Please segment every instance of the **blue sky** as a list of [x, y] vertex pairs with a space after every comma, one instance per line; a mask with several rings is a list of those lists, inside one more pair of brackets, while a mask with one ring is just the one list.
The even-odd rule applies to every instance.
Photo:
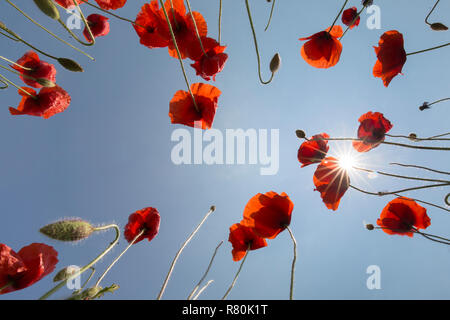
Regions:
[[[113, 238], [113, 232], [98, 233], [75, 245], [56, 242], [38, 233], [39, 227], [63, 217], [81, 217], [95, 224], [117, 223], [123, 228], [130, 213], [147, 206], [157, 207], [161, 215], [161, 231], [151, 243], [142, 242], [132, 247], [104, 279], [103, 285], [118, 283], [121, 288], [107, 299], [155, 299], [176, 251], [213, 204], [217, 209], [183, 253], [166, 290], [164, 299], [185, 299], [203, 273], [217, 244], [225, 239], [208, 278], [215, 281], [201, 297], [205, 299], [221, 299], [239, 265], [231, 259], [231, 245], [227, 242], [229, 226], [241, 220], [245, 204], [255, 193], [271, 191], [286, 192], [294, 203], [291, 227], [298, 241], [295, 293], [296, 299], [450, 299], [450, 248], [421, 238], [395, 236], [364, 230], [363, 221], [374, 223], [390, 197], [379, 198], [348, 190], [336, 212], [326, 209], [312, 183], [315, 166], [300, 168], [296, 155], [300, 142], [295, 135], [296, 128], [305, 130], [308, 136], [324, 132], [336, 137], [355, 136], [359, 116], [368, 111], [382, 112], [393, 124], [392, 134], [416, 133], [423, 137], [448, 132], [448, 104], [435, 105], [432, 110], [419, 112], [418, 105], [449, 96], [449, 48], [408, 57], [402, 73], [386, 88], [371, 74], [376, 59], [373, 48], [384, 31], [395, 29], [404, 34], [406, 52], [412, 52], [448, 42], [448, 32], [432, 32], [423, 20], [435, 1], [374, 1], [381, 7], [381, 30], [371, 30], [366, 27], [367, 14], [363, 14], [360, 26], [348, 32], [344, 38], [341, 60], [335, 67], [325, 70], [315, 69], [304, 62], [300, 55], [301, 38], [323, 30], [331, 24], [343, 1], [279, 1], [269, 31], [263, 32], [271, 6], [265, 1], [251, 1], [261, 54], [263, 77], [269, 78], [268, 64], [275, 51], [282, 56], [282, 66], [271, 85], [264, 86], [259, 83], [253, 41], [243, 1], [224, 1], [222, 35], [230, 59], [213, 84], [222, 91], [214, 123], [215, 129], [280, 129], [280, 167], [277, 175], [261, 176], [257, 165], [174, 165], [169, 157], [175, 144], [170, 138], [175, 129], [185, 127], [170, 124], [168, 103], [176, 91], [186, 89], [178, 61], [168, 56], [167, 49], [149, 49], [140, 45], [136, 33], [128, 23], [110, 18], [112, 32], [87, 51], [97, 59], [94, 63], [53, 39], [27, 21], [5, 2], [0, 2], [1, 20], [24, 38], [51, 53], [74, 58], [84, 66], [85, 73], [73, 74], [58, 67], [57, 82], [72, 95], [71, 107], [48, 120], [28, 116], [12, 117], [7, 107], [19, 105], [19, 98], [14, 88], [1, 92], [0, 143], [0, 210], [4, 219], [0, 225], [1, 241], [16, 250], [33, 242], [43, 242], [53, 246], [59, 253], [58, 270], [68, 265], [84, 265], [105, 248]], [[250, 253], [230, 299], [288, 299], [292, 246], [288, 233], [284, 231], [265, 248]], [[382, 145], [363, 156], [362, 167], [433, 178], [438, 176], [411, 169], [401, 169], [389, 166], [389, 162], [411, 163], [448, 171], [449, 156], [443, 152], [403, 149]], [[371, 191], [391, 190], [418, 184], [381, 177], [370, 179], [352, 177], [352, 184]], [[208, 35], [217, 38], [218, 1], [192, 0], [193, 9], [202, 13], [208, 23]], [[27, 289], [4, 295], [0, 299], [36, 299], [52, 286], [51, 275]], [[431, 222], [429, 233], [448, 237], [449, 214], [427, 206]], [[442, 205], [448, 189], [437, 188], [405, 194]], [[16, 1], [27, 12], [67, 40], [64, 30], [37, 11], [32, 2], [25, 4]], [[2, 55], [17, 60], [29, 48], [1, 38]], [[368, 290], [366, 268], [377, 264], [381, 269], [381, 290]], [[449, 12], [450, 3], [441, 2], [429, 20], [450, 25], [444, 13]], [[133, 19], [145, 1], [131, 1], [116, 13]], [[97, 265], [98, 275], [127, 244], [123, 237], [118, 247]], [[351, 148], [349, 143], [330, 142], [330, 155]], [[190, 82], [204, 82], [185, 61]], [[63, 298], [70, 292], [62, 289], [53, 298]], [[359, 6], [360, 1], [349, 1], [349, 6]]]

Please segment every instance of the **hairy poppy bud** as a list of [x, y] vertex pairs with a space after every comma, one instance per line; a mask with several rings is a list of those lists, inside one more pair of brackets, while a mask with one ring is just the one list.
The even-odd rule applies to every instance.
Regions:
[[56, 240], [65, 241], [76, 241], [84, 239], [90, 236], [94, 230], [94, 227], [89, 223], [85, 221], [78, 219], [73, 219], [69, 220], [62, 220], [45, 226], [40, 229], [40, 232], [49, 237]]
[[62, 281], [67, 279], [73, 275], [81, 269], [75, 266], [68, 266], [58, 272], [53, 279], [53, 282], [57, 282]]
[[66, 58], [58, 58], [57, 61], [66, 69], [73, 72], [82, 72], [84, 71], [82, 67], [76, 62], [73, 60]]
[[281, 65], [281, 58], [279, 54], [277, 52], [272, 59], [270, 63], [270, 70], [272, 73], [276, 73], [279, 69]]
[[306, 133], [302, 130], [296, 130], [296, 134], [298, 138], [303, 139], [306, 137]]
[[55, 83], [47, 79], [43, 78], [40, 78], [36, 79], [36, 82], [40, 84], [41, 86], [46, 87], [55, 87]]
[[57, 8], [53, 2], [54, 1], [48, 0], [34, 0], [34, 2], [41, 11], [46, 15], [55, 20], [61, 19], [60, 18], [60, 14]]
[[212, 211], [215, 211], [216, 207], [214, 205], [210, 207], [211, 212]]
[[445, 25], [441, 23], [434, 23], [430, 25], [431, 29], [435, 31], [444, 31], [448, 30], [448, 27]]
[[371, 224], [366, 224], [366, 229], [372, 231], [370, 230], [374, 230], [374, 226]]

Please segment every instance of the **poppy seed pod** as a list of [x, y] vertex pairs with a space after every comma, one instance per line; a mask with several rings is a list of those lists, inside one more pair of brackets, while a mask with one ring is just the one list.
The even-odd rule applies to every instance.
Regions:
[[85, 71], [83, 69], [78, 63], [71, 59], [65, 58], [58, 58], [57, 60], [60, 64], [62, 66], [66, 69], [73, 72], [81, 72]]
[[79, 269], [79, 268], [75, 266], [68, 266], [61, 270], [54, 276], [53, 281], [53, 282], [57, 282], [61, 281], [66, 280], [80, 270]]
[[430, 25], [431, 29], [435, 31], [444, 31], [448, 30], [448, 27], [445, 25], [441, 23], [434, 23]]
[[369, 231], [374, 230], [374, 228], [373, 224], [366, 224], [366, 226], [365, 226], [367, 230], [371, 230]]
[[302, 130], [296, 130], [296, 134], [298, 138], [303, 139], [306, 137], [306, 133]]
[[37, 7], [46, 15], [55, 20], [61, 19], [60, 18], [60, 14], [57, 8], [53, 2], [54, 1], [48, 0], [33, 0]]
[[410, 133], [408, 137], [409, 137], [409, 139], [413, 141], [417, 141], [417, 134], [413, 133]]
[[84, 239], [90, 236], [94, 230], [94, 227], [88, 222], [78, 219], [73, 219], [69, 220], [62, 220], [45, 226], [40, 229], [41, 233], [53, 239], [63, 241], [76, 241]]
[[278, 71], [281, 66], [281, 58], [279, 54], [277, 52], [272, 59], [270, 63], [270, 70], [272, 73], [276, 73]]

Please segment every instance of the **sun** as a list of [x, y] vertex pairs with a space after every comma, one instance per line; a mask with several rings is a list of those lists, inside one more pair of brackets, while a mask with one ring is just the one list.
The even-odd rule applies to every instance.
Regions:
[[340, 167], [347, 171], [349, 171], [353, 169], [357, 162], [356, 158], [354, 155], [348, 154], [344, 154], [339, 157], [339, 161], [338, 163]]

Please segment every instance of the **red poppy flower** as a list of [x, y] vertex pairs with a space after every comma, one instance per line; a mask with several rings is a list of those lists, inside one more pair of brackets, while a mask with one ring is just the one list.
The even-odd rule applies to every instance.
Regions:
[[426, 213], [426, 209], [422, 207], [413, 200], [408, 198], [398, 197], [388, 203], [382, 211], [380, 218], [377, 220], [377, 224], [388, 234], [406, 235], [412, 237], [414, 233], [414, 228], [419, 229], [426, 229], [431, 223], [430, 219]]
[[233, 248], [232, 251], [233, 260], [238, 261], [242, 259], [245, 255], [248, 249], [251, 250], [255, 250], [267, 246], [267, 243], [265, 239], [256, 235], [252, 229], [241, 224], [237, 223], [230, 227], [230, 232], [228, 241], [231, 242]]
[[[56, 2], [65, 8], [70, 8], [76, 5], [74, 4], [73, 0], [55, 0]], [[78, 0], [77, 2], [79, 5], [85, 1], [83, 0]]]
[[64, 111], [70, 105], [71, 99], [70, 95], [65, 90], [58, 86], [48, 88], [42, 88], [40, 92], [37, 95], [35, 90], [25, 87], [21, 88], [38, 98], [35, 99], [24, 93], [20, 89], [18, 92], [23, 97], [17, 109], [10, 107], [9, 110], [12, 115], [23, 115], [40, 116], [47, 119], [56, 114]]
[[[195, 63], [190, 65], [196, 70], [196, 74], [200, 76], [207, 81], [211, 80], [211, 76], [215, 80], [216, 74], [222, 71], [227, 60], [228, 56], [224, 51], [226, 48], [226, 46], [220, 46], [218, 42], [211, 38], [205, 37], [201, 39], [206, 55], [204, 55], [198, 42], [194, 42], [195, 44], [191, 46], [197, 49], [191, 50], [188, 52], [189, 58], [193, 59]], [[192, 51], [198, 51], [195, 53]]]
[[334, 26], [328, 34], [328, 30], [320, 32], [306, 38], [301, 38], [298, 40], [309, 40], [301, 47], [301, 55], [306, 62], [312, 66], [318, 68], [329, 68], [335, 66], [339, 61], [342, 50], [342, 43], [337, 39], [343, 35], [343, 31], [341, 25]]
[[342, 23], [352, 29], [356, 26], [358, 26], [360, 22], [360, 18], [359, 15], [351, 26], [351, 24], [353, 20], [354, 20], [358, 13], [356, 7], [352, 7], [352, 8], [347, 9], [343, 12], [342, 17]]
[[5, 244], [0, 244], [0, 289], [9, 283], [12, 283], [0, 292], [0, 294], [3, 294], [22, 289], [30, 286], [52, 272], [58, 262], [57, 258], [58, 254], [51, 246], [39, 243], [34, 243], [22, 248], [18, 253], [17, 253]]
[[135, 244], [147, 238], [149, 242], [157, 235], [159, 231], [160, 221], [160, 215], [157, 209], [150, 207], [148, 207], [137, 211], [129, 216], [128, 222], [125, 227], [124, 236], [127, 241], [130, 242], [144, 229], [147, 230], [134, 242]]
[[40, 60], [38, 55], [33, 51], [28, 51], [24, 56], [19, 59], [16, 63], [32, 70], [26, 70], [22, 68], [15, 65], [11, 65], [12, 68], [21, 73], [20, 77], [26, 84], [35, 88], [42, 88], [42, 86], [36, 81], [26, 77], [27, 76], [33, 77], [37, 79], [42, 78], [54, 82], [56, 81], [56, 69], [53, 64], [48, 63]]
[[313, 181], [317, 191], [321, 192], [321, 198], [328, 209], [337, 210], [341, 199], [349, 187], [350, 181], [347, 171], [339, 166], [338, 160], [332, 157], [327, 157], [320, 163], [315, 172], [313, 177]]
[[169, 115], [172, 123], [176, 123], [194, 127], [194, 122], [199, 122], [200, 127], [203, 129], [207, 129], [211, 128], [218, 105], [218, 98], [221, 94], [221, 91], [217, 88], [211, 85], [202, 83], [195, 83], [191, 85], [191, 90], [195, 99], [198, 109], [195, 108], [194, 103], [189, 92], [183, 91], [181, 90], [176, 92], [170, 103]]
[[[184, 4], [184, 0], [172, 0], [173, 5], [173, 9], [172, 11], [170, 1], [166, 0], [165, 5], [166, 10], [168, 13], [169, 18], [182, 59], [187, 57], [191, 46], [198, 44], [195, 28], [191, 15], [188, 12], [186, 15], [186, 9]], [[198, 31], [200, 38], [207, 36], [207, 23], [201, 14], [197, 12], [192, 12]], [[171, 36], [169, 33], [169, 54], [176, 59], [178, 56]]]
[[259, 193], [250, 199], [244, 210], [242, 224], [253, 229], [258, 236], [265, 238], [273, 239], [288, 226], [289, 226], [294, 205], [286, 193], [279, 194], [275, 192], [271, 191], [264, 194]]
[[[87, 17], [87, 19], [94, 38], [107, 35], [110, 31], [109, 18], [106, 17], [98, 14], [92, 14]], [[91, 37], [87, 28], [85, 27], [83, 34], [85, 37], [87, 41], [91, 42]]]
[[115, 10], [121, 8], [126, 4], [127, 0], [96, 0], [97, 3], [102, 9], [107, 10], [111, 10], [109, 9]]
[[321, 162], [326, 155], [329, 149], [327, 138], [329, 138], [329, 134], [324, 133], [312, 136], [309, 140], [303, 142], [298, 150], [298, 162], [302, 163], [302, 167], [315, 163]]
[[385, 87], [387, 87], [393, 78], [397, 75], [402, 72], [402, 69], [407, 59], [406, 53], [404, 49], [404, 43], [402, 34], [395, 30], [391, 30], [384, 33], [380, 38], [379, 43], [379, 47], [374, 47], [377, 56], [377, 60], [373, 69], [373, 75], [382, 79]]
[[157, 48], [166, 47], [169, 45], [170, 35], [168, 26], [163, 13], [159, 6], [158, 1], [154, 1], [144, 4], [139, 12], [133, 25], [140, 39], [141, 44], [150, 48]]
[[385, 118], [382, 113], [369, 111], [358, 119], [360, 123], [357, 134], [358, 138], [363, 140], [361, 141], [353, 141], [353, 147], [359, 152], [366, 152], [376, 147], [384, 141], [385, 135], [393, 126], [390, 121]]

